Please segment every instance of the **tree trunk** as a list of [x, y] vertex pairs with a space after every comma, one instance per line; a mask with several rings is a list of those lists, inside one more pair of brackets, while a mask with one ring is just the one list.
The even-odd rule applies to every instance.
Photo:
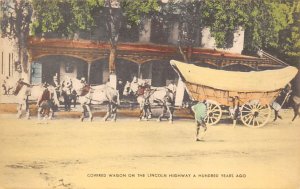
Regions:
[[18, 36], [18, 50], [19, 60], [22, 66], [22, 72], [27, 73], [31, 70], [28, 70], [28, 62], [27, 53], [26, 40], [23, 33], [21, 31], [20, 34]]
[[187, 55], [184, 51], [181, 45], [179, 45], [179, 50], [181, 55], [182, 55], [184, 62], [189, 63], [189, 61]]
[[183, 46], [185, 45], [182, 45], [186, 42], [184, 42], [183, 27], [183, 22], [180, 22], [178, 26], [179, 33], [178, 38], [179, 42], [178, 40], [178, 45], [179, 51], [182, 57], [184, 62], [188, 63], [189, 61], [189, 57], [187, 56], [187, 52], [184, 51]]
[[116, 46], [112, 46], [114, 47], [111, 47], [110, 51], [109, 60], [109, 72], [112, 73], [110, 74], [115, 73], [116, 69], [116, 64], [115, 64], [117, 53], [117, 51]]
[[110, 74], [115, 74], [116, 68], [115, 63], [116, 65], [117, 49], [117, 44], [119, 35], [119, 31], [121, 26], [121, 21], [120, 23], [121, 17], [121, 12], [119, 11], [113, 11], [113, 8], [111, 4], [111, 0], [109, 0], [107, 1], [108, 5], [108, 16], [106, 22], [106, 26], [108, 31], [109, 37], [110, 46], [109, 65], [109, 70]]
[[24, 69], [24, 65], [22, 57], [24, 57], [22, 55], [22, 51], [20, 43], [18, 41], [18, 59], [20, 63], [21, 67], [21, 72], [26, 71]]

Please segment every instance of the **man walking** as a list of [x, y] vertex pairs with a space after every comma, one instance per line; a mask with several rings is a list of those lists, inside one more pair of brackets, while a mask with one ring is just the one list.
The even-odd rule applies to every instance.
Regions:
[[200, 136], [199, 138], [200, 130], [201, 125], [204, 129], [204, 133], [207, 129], [207, 127], [205, 122], [204, 119], [206, 117], [207, 113], [207, 108], [205, 102], [206, 101], [200, 101], [196, 103], [198, 104], [193, 105], [192, 108], [191, 108], [194, 113], [195, 120], [196, 126], [196, 141], [201, 141]]

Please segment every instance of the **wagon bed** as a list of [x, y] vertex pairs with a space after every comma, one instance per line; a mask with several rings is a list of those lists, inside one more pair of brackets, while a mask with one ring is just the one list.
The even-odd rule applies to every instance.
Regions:
[[289, 66], [281, 69], [264, 71], [248, 72], [238, 72], [218, 70], [196, 66], [192, 64], [188, 64], [173, 60], [172, 59], [171, 65], [185, 84], [188, 93], [192, 100], [202, 101], [206, 100], [208, 104], [208, 113], [206, 119], [207, 125], [212, 125], [218, 123], [222, 115], [221, 105], [230, 107], [233, 104], [232, 99], [237, 96], [241, 105], [242, 103], [241, 112], [241, 120], [246, 126], [258, 128], [264, 126], [268, 121], [271, 114], [271, 110], [269, 104], [271, 104], [279, 94], [284, 87], [294, 78], [298, 71], [296, 68]]

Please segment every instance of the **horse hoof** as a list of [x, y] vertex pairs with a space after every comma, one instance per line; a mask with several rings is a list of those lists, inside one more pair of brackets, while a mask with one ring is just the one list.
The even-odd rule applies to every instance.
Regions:
[[173, 121], [171, 120], [168, 122], [171, 124], [173, 124]]
[[157, 122], [160, 122], [162, 120], [158, 119], [157, 118]]
[[81, 116], [80, 121], [83, 122], [84, 118], [82, 117]]

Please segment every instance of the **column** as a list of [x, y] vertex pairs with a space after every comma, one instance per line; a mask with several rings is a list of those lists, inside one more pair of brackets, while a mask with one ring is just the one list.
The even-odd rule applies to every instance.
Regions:
[[91, 65], [92, 62], [90, 61], [88, 61], [88, 68], [87, 79], [87, 83], [91, 82], [90, 81], [90, 77]]
[[141, 78], [141, 64], [138, 64], [138, 78]]

